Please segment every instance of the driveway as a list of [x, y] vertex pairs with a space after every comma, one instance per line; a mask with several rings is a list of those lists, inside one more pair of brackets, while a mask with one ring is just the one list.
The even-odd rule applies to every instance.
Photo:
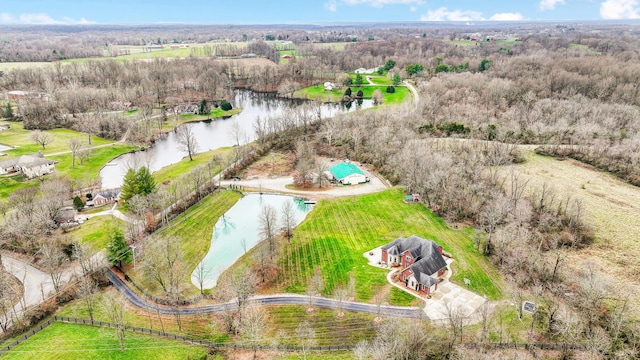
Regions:
[[275, 178], [261, 177], [256, 177], [249, 179], [242, 179], [238, 181], [222, 181], [220, 185], [225, 186], [233, 185], [256, 189], [261, 192], [272, 192], [296, 194], [306, 197], [318, 198], [351, 196], [379, 192], [391, 187], [385, 181], [362, 167], [359, 167], [370, 180], [368, 183], [353, 185], [337, 185], [325, 189], [297, 190], [287, 188], [287, 185], [292, 185], [294, 181], [292, 176], [279, 177]]
[[[2, 263], [6, 270], [23, 283], [24, 289], [23, 297], [13, 308], [13, 314], [20, 316], [26, 308], [37, 306], [54, 294], [55, 290], [50, 274], [42, 271], [21, 260], [2, 254]], [[79, 264], [75, 264], [64, 270], [61, 276], [61, 285], [67, 284], [73, 277], [83, 274]], [[103, 252], [98, 252], [89, 260], [96, 266], [101, 266], [100, 264], [106, 261]], [[0, 321], [6, 321], [3, 317]]]
[[[459, 315], [466, 319], [466, 324], [471, 324], [475, 323], [479, 320], [476, 314], [477, 309], [488, 300], [460, 286], [449, 281], [452, 272], [447, 272], [444, 280], [438, 284], [437, 290], [433, 292], [430, 299], [419, 296], [393, 281], [392, 276], [397, 269], [389, 269], [386, 265], [380, 264], [381, 254], [381, 246], [364, 253], [363, 255], [367, 260], [369, 265], [389, 270], [391, 270], [387, 275], [387, 279], [389, 283], [399, 289], [419, 298], [425, 302], [424, 312], [429, 320], [437, 322], [447, 320], [451, 314]], [[450, 264], [454, 261], [447, 258], [447, 266], [451, 269]]]

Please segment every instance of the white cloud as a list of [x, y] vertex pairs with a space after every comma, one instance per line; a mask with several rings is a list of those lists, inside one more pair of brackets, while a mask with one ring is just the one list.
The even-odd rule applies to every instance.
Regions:
[[607, 0], [601, 3], [600, 12], [601, 17], [605, 19], [636, 19], [640, 18], [640, 7], [638, 6], [639, 0]]
[[519, 13], [497, 13], [492, 16], [491, 16], [490, 20], [497, 21], [518, 21], [523, 20], [523, 16]]
[[450, 11], [445, 7], [441, 7], [435, 10], [430, 10], [425, 14], [421, 16], [421, 21], [479, 21], [484, 20], [481, 13], [476, 11], [468, 10], [454, 10]]
[[420, 4], [424, 3], [424, 0], [341, 0], [345, 3], [350, 5], [369, 4], [374, 7], [383, 7], [384, 5], [403, 4]]
[[539, 8], [543, 11], [548, 10], [553, 10], [557, 4], [565, 4], [565, 0], [541, 0], [539, 4]]
[[95, 22], [82, 18], [79, 21], [68, 17], [63, 17], [62, 20], [57, 20], [44, 13], [25, 13], [21, 14], [17, 17], [10, 13], [0, 13], [0, 24], [17, 24], [40, 25], [61, 25], [84, 24], [95, 24]]
[[0, 24], [5, 24], [14, 23], [15, 21], [15, 17], [10, 13], [0, 13]]
[[332, 12], [336, 12], [337, 10], [337, 4], [335, 0], [328, 1], [330, 2], [325, 3], [325, 8]]

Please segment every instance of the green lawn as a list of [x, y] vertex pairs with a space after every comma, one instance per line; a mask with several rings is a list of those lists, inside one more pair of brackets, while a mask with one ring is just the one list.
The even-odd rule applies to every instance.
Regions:
[[16, 176], [4, 177], [0, 177], [0, 200], [5, 199], [14, 191], [23, 188], [31, 186], [35, 186], [39, 185], [39, 181], [35, 180], [30, 181], [25, 179], [22, 175], [14, 175]]
[[[76, 241], [81, 243], [85, 242], [91, 244], [96, 251], [98, 251], [106, 248], [109, 238], [110, 230], [114, 227], [118, 227], [125, 230], [125, 222], [113, 216], [109, 215], [110, 216], [97, 216], [85, 221], [84, 223], [71, 229], [67, 234]], [[110, 204], [100, 209], [105, 210], [110, 209]], [[81, 212], [79, 216], [83, 216]]]
[[78, 159], [76, 159], [75, 169], [72, 166], [72, 156], [68, 153], [49, 157], [50, 159], [59, 162], [55, 165], [56, 171], [57, 171], [73, 179], [88, 178], [93, 179], [97, 178], [102, 167], [113, 159], [118, 156], [136, 149], [137, 147], [128, 145], [114, 144], [115, 145], [105, 147], [92, 149], [91, 154], [81, 165]]
[[[184, 266], [189, 269], [187, 278], [184, 279], [187, 289], [192, 292], [185, 294], [185, 297], [193, 296], [199, 294], [199, 290], [191, 284], [190, 276], [191, 272], [204, 257], [208, 251], [210, 244], [214, 225], [218, 219], [240, 199], [240, 195], [232, 191], [220, 191], [208, 196], [200, 202], [190, 208], [185, 212], [171, 221], [168, 225], [159, 230], [156, 234], [174, 236], [181, 238], [182, 251], [184, 255]], [[135, 272], [131, 272], [131, 276], [135, 278], [136, 282], [142, 285], [151, 292], [157, 292], [160, 296], [158, 285], [154, 283], [144, 281], [143, 277]]]
[[343, 317], [337, 317], [337, 310], [326, 309], [315, 307], [313, 312], [306, 312], [307, 306], [268, 306], [273, 331], [269, 333], [268, 337], [274, 337], [278, 336], [277, 331], [283, 332], [280, 342], [287, 345], [297, 345], [296, 329], [300, 322], [308, 321], [311, 326], [316, 332], [318, 346], [339, 345], [347, 345], [356, 344], [362, 340], [371, 340], [375, 335], [375, 325], [374, 321], [375, 315], [362, 313], [349, 312], [345, 312]]
[[206, 357], [207, 351], [205, 347], [197, 346], [174, 340], [135, 333], [126, 332], [125, 339], [125, 350], [120, 350], [120, 346], [113, 329], [102, 328], [78, 324], [54, 323], [4, 355], [2, 359], [140, 359], [148, 359], [152, 358], [173, 359], [202, 358]]
[[[406, 87], [402, 86], [395, 87], [396, 92], [391, 94], [386, 92], [387, 85], [381, 86], [364, 85], [360, 87], [356, 86], [351, 86], [352, 91], [355, 95], [360, 88], [363, 92], [363, 98], [370, 99], [374, 91], [378, 89], [381, 91], [384, 97], [383, 104], [391, 105], [392, 104], [398, 104], [404, 101], [407, 96], [410, 96], [410, 92]], [[315, 100], [319, 100], [333, 102], [340, 102], [347, 87], [330, 91], [325, 91], [323, 85], [321, 84], [309, 87], [299, 90], [294, 93], [294, 97]]]
[[[176, 179], [180, 176], [189, 172], [193, 168], [199, 165], [205, 164], [217, 156], [221, 159], [224, 159], [227, 154], [231, 151], [232, 147], [226, 147], [197, 154], [193, 156], [193, 161], [190, 161], [188, 157], [186, 157], [179, 162], [162, 168], [154, 173], [154, 178], [157, 184], [161, 184], [166, 181], [170, 181]], [[216, 166], [212, 170], [215, 175], [220, 171], [220, 167]], [[221, 162], [219, 166], [223, 166]]]
[[[181, 317], [182, 326], [182, 330], [179, 329], [174, 315], [161, 315], [159, 318], [157, 313], [149, 313], [138, 309], [131, 311], [133, 308], [125, 306], [124, 323], [128, 326], [149, 328], [155, 330], [163, 330], [171, 333], [184, 335], [199, 339], [215, 342], [225, 342], [229, 341], [229, 337], [213, 324], [211, 314], [191, 315], [185, 315]], [[119, 296], [116, 289], [109, 287], [95, 295], [94, 318], [97, 321], [102, 321], [109, 322], [110, 320], [105, 310], [106, 304], [106, 299]], [[72, 317], [83, 319], [90, 319], [85, 302], [82, 300], [75, 300], [61, 307], [56, 314], [57, 316]]]
[[[32, 131], [24, 129], [22, 122], [9, 122], [11, 129], [0, 132], [0, 143], [15, 147], [15, 149], [5, 150], [9, 157], [13, 157], [28, 154], [32, 154], [42, 150], [44, 155], [55, 153], [69, 151], [68, 141], [72, 138], [79, 138], [84, 144], [88, 145], [88, 135], [73, 130], [61, 129], [46, 130], [45, 132], [50, 134], [53, 140], [50, 144], [46, 145], [45, 149], [38, 145], [30, 138]], [[112, 140], [106, 140], [92, 135], [92, 146], [108, 144], [115, 142]]]
[[394, 188], [383, 192], [361, 196], [320, 201], [306, 219], [296, 230], [292, 244], [284, 248], [280, 257], [280, 266], [282, 273], [280, 285], [284, 291], [300, 293], [305, 291], [307, 282], [315, 267], [319, 267], [324, 274], [326, 286], [324, 293], [330, 295], [337, 283], [347, 283], [348, 273], [353, 271], [356, 275], [357, 289], [357, 299], [361, 301], [369, 301], [380, 287], [386, 284], [386, 270], [370, 266], [362, 254], [369, 250], [382, 245], [400, 236], [405, 237], [415, 234], [435, 241], [441, 244], [446, 251], [452, 254], [455, 260], [452, 280], [461, 284], [464, 277], [471, 280], [471, 289], [477, 293], [486, 295], [493, 300], [502, 297], [502, 280], [494, 266], [483, 256], [475, 250], [472, 239], [473, 229], [454, 230], [449, 228], [442, 219], [436, 216], [422, 204], [407, 204], [402, 201], [404, 194], [402, 188]]

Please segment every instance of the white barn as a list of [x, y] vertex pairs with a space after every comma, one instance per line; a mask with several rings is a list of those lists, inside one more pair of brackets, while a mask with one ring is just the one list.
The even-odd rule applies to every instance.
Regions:
[[369, 181], [368, 177], [354, 164], [350, 162], [346, 161], [333, 166], [329, 170], [332, 176], [339, 182], [344, 185], [352, 185], [365, 183]]

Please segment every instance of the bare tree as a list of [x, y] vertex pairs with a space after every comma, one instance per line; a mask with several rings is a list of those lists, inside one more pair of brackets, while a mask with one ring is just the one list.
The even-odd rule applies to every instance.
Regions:
[[80, 161], [80, 165], [83, 165], [85, 160], [89, 158], [91, 156], [92, 150], [91, 148], [85, 147], [80, 149], [79, 149], [77, 153], [77, 156]]
[[268, 315], [266, 311], [262, 309], [259, 305], [251, 304], [244, 309], [244, 313], [241, 329], [242, 336], [246, 341], [254, 350], [254, 359], [257, 359], [257, 348], [260, 342], [264, 340], [268, 322]]
[[204, 291], [203, 286], [205, 281], [209, 276], [211, 274], [211, 270], [209, 266], [202, 260], [196, 267], [194, 271], [194, 275], [198, 283], [201, 294], [204, 294]]
[[296, 333], [298, 337], [298, 343], [302, 348], [303, 355], [303, 359], [306, 359], [307, 353], [311, 347], [315, 346], [317, 342], [316, 335], [315, 331], [311, 325], [307, 320], [303, 322], [299, 323], [296, 329]]
[[52, 283], [56, 292], [59, 292], [62, 285], [63, 266], [67, 263], [67, 258], [58, 246], [54, 243], [47, 241], [45, 241], [40, 248], [40, 254], [42, 258], [42, 263], [45, 269], [50, 275]]
[[83, 277], [93, 272], [97, 269], [99, 265], [96, 258], [93, 256], [96, 252], [92, 245], [86, 242], [78, 243], [77, 242], [72, 245], [72, 260], [77, 261], [80, 265]]
[[120, 345], [120, 349], [125, 351], [125, 345], [124, 341], [125, 337], [124, 310], [123, 300], [119, 294], [115, 296], [109, 296], [105, 297], [105, 301], [103, 309], [106, 314], [111, 322], [116, 326], [115, 333]]
[[32, 140], [33, 141], [37, 144], [41, 146], [42, 146], [43, 151], [45, 149], [46, 145], [47, 145], [53, 142], [53, 137], [47, 132], [42, 131], [38, 130], [36, 130], [32, 132], [30, 136]]
[[334, 299], [335, 299], [337, 303], [338, 317], [340, 317], [344, 316], [344, 312], [343, 311], [344, 307], [344, 303], [348, 298], [349, 294], [348, 293], [348, 289], [341, 285], [334, 289]]
[[275, 252], [276, 248], [277, 226], [277, 210], [271, 205], [264, 205], [261, 210], [259, 215], [260, 229], [260, 233], [263, 239], [267, 241], [269, 245], [269, 251], [271, 258]]
[[159, 238], [154, 238], [147, 242], [145, 248], [142, 258], [143, 267], [143, 271], [146, 277], [158, 283], [165, 292], [165, 294], [177, 301], [182, 292], [182, 282], [187, 274], [183, 259], [183, 253], [180, 248], [181, 239], [173, 236], [163, 236]]
[[94, 319], [94, 315], [95, 295], [98, 289], [94, 281], [88, 276], [81, 276], [79, 282], [78, 287], [76, 291], [77, 294], [82, 300], [85, 304], [87, 308], [91, 322], [93, 323]]
[[280, 218], [282, 230], [289, 243], [293, 234], [293, 229], [295, 225], [295, 214], [294, 205], [293, 201], [289, 200], [284, 202], [281, 208], [281, 218]]
[[176, 129], [176, 135], [179, 146], [179, 150], [187, 152], [191, 162], [193, 160], [193, 156], [198, 150], [198, 143], [193, 128], [193, 124], [185, 124], [180, 127]]
[[73, 138], [68, 141], [68, 145], [71, 151], [72, 157], [72, 168], [75, 168], [75, 160], [78, 155], [79, 152], [82, 147], [82, 141], [76, 138]]
[[230, 138], [234, 140], [235, 144], [235, 146], [240, 146], [242, 141], [246, 136], [246, 133], [244, 129], [243, 129], [238, 121], [234, 121], [228, 129], [227, 134]]

